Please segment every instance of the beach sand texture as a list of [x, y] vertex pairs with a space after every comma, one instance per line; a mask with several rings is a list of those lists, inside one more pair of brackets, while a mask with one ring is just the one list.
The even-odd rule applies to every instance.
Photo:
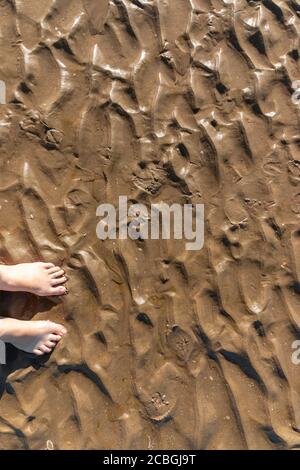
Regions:
[[[300, 365], [292, 363], [293, 342], [300, 339], [300, 198], [299, 105], [293, 102], [293, 82], [300, 78], [298, 54], [299, 48], [300, 6], [295, 0], [234, 1], [204, 0], [0, 0], [0, 76], [7, 86], [7, 104], [0, 107], [0, 255], [2, 262], [13, 263], [42, 260], [64, 266], [69, 277], [70, 294], [62, 299], [39, 299], [27, 294], [1, 294], [0, 315], [26, 319], [49, 319], [66, 324], [69, 334], [50, 357], [35, 359], [9, 346], [6, 365], [0, 368], [0, 449], [288, 449], [300, 447]], [[205, 205], [205, 243], [202, 251], [186, 251], [184, 240], [98, 240], [96, 234], [96, 207], [103, 202], [118, 205], [118, 197], [125, 194], [131, 203], [197, 203]]]

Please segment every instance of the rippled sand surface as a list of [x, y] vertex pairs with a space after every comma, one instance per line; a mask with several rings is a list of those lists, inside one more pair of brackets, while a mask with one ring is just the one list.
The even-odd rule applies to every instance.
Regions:
[[[300, 365], [292, 364], [293, 342], [300, 339], [300, 197], [299, 106], [293, 103], [293, 81], [299, 79], [299, 4], [294, 0], [235, 1], [207, 0], [1, 0], [0, 5], [0, 78], [6, 82], [8, 105], [0, 107], [0, 254], [2, 261], [12, 263], [42, 259], [62, 265], [68, 272], [70, 295], [62, 300], [38, 299], [27, 294], [2, 294], [0, 304], [1, 314], [24, 319], [46, 318], [65, 323], [70, 333], [53, 355], [40, 361], [9, 347], [7, 365], [0, 368], [0, 449], [276, 449], [300, 447]], [[96, 236], [96, 207], [101, 203], [117, 204], [119, 195], [126, 195], [132, 202], [203, 203], [205, 207], [205, 245], [202, 251], [186, 251], [184, 241], [99, 241]]]

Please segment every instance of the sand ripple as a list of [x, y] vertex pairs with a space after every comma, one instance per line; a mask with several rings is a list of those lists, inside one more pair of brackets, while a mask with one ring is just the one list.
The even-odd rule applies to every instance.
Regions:
[[[28, 296], [1, 294], [0, 313], [20, 318], [46, 318], [65, 322], [70, 334], [52, 356], [41, 363], [9, 348], [7, 366], [1, 368], [0, 449], [43, 449], [49, 447], [57, 449], [275, 449], [300, 447], [300, 367], [291, 363], [292, 342], [300, 337], [299, 108], [292, 100], [292, 81], [299, 79], [299, 8], [295, 1], [139, 0], [13, 0], [0, 3], [0, 78], [6, 81], [9, 105], [0, 108], [0, 254], [3, 261], [18, 262], [42, 259], [63, 265], [68, 271], [70, 295], [61, 304]], [[206, 239], [203, 251], [186, 252], [181, 241], [99, 241], [96, 237], [96, 207], [103, 202], [117, 203], [119, 194], [147, 204], [157, 202], [204, 203], [206, 208]]]

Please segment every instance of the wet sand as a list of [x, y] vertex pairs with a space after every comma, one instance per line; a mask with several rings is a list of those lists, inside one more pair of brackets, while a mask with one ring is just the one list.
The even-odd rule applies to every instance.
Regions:
[[[292, 364], [292, 343], [300, 338], [300, 197], [299, 106], [292, 103], [292, 82], [300, 78], [298, 55], [299, 48], [300, 6], [293, 0], [236, 1], [202, 0], [9, 0], [0, 2], [0, 78], [6, 82], [8, 105], [0, 107], [0, 259], [7, 263], [45, 260], [64, 266], [69, 277], [69, 296], [61, 300], [38, 299], [26, 294], [1, 294], [0, 314], [25, 319], [49, 319], [65, 323], [70, 333], [52, 355], [40, 361], [8, 347], [8, 364], [0, 370], [0, 449], [288, 449], [300, 447], [300, 365]], [[185, 251], [184, 241], [150, 240], [98, 240], [96, 236], [96, 207], [102, 203], [118, 204], [118, 195], [126, 195], [130, 201], [151, 204], [160, 202], [205, 204], [205, 244], [202, 251]]]

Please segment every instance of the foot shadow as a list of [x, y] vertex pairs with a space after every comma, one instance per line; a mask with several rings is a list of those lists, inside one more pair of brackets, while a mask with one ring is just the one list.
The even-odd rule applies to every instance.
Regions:
[[[0, 292], [0, 317], [7, 317], [22, 320], [31, 320], [37, 313], [49, 312], [61, 302], [58, 299], [54, 300], [50, 300], [46, 298], [37, 297], [32, 294], [26, 293], [17, 293], [4, 292]], [[6, 365], [0, 365], [0, 401], [5, 391], [10, 394], [14, 393], [7, 381], [7, 377], [14, 372], [18, 370], [28, 368], [30, 366], [37, 370], [43, 366], [48, 361], [50, 354], [46, 354], [40, 357], [19, 350], [12, 345], [8, 344], [6, 346]]]

